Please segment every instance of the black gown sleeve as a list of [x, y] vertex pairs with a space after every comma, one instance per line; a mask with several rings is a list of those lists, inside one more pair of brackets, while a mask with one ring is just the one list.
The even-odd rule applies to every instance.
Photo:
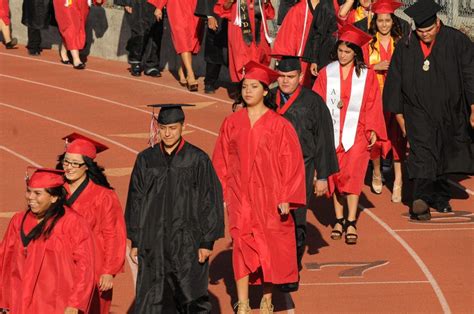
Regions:
[[462, 71], [463, 88], [464, 88], [466, 100], [469, 106], [474, 104], [474, 44], [466, 35], [457, 33], [459, 34], [459, 45], [455, 45], [458, 47], [458, 53], [460, 56], [461, 63], [460, 67]]
[[125, 218], [127, 233], [127, 238], [131, 240], [132, 244], [132, 248], [138, 247], [138, 233], [139, 229], [140, 217], [142, 210], [143, 203], [142, 201], [144, 197], [145, 191], [145, 187], [144, 172], [146, 168], [145, 166], [145, 162], [142, 155], [138, 155], [138, 156], [133, 169], [130, 180], [127, 200], [125, 212]]
[[223, 194], [220, 182], [210, 160], [207, 156], [203, 156], [199, 162], [198, 177], [199, 197], [199, 204], [200, 212], [199, 219], [201, 234], [200, 248], [212, 249], [214, 241], [224, 236], [224, 223]]
[[383, 90], [383, 100], [384, 110], [391, 112], [396, 114], [403, 113], [402, 79], [402, 51], [405, 47], [401, 46], [405, 44], [405, 38], [402, 38], [397, 44], [392, 57], [389, 68], [387, 76]]
[[321, 97], [315, 93], [316, 104], [314, 121], [318, 121], [314, 127], [314, 145], [315, 147], [314, 164], [317, 174], [318, 179], [327, 179], [330, 175], [339, 171], [338, 162], [335, 149], [332, 119], [328, 108]]
[[116, 5], [121, 6], [130, 6], [131, 8], [132, 4], [132, 0], [115, 0], [112, 2]]

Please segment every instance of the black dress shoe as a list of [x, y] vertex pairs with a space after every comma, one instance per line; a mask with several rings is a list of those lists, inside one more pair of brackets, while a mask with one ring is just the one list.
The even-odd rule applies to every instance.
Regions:
[[132, 76], [141, 76], [142, 69], [140, 64], [138, 63], [131, 63], [130, 66], [130, 72]]
[[42, 52], [38, 49], [28, 49], [28, 54], [32, 56], [39, 56], [41, 53]]
[[77, 70], [81, 70], [85, 69], [86, 65], [83, 63], [81, 63], [77, 65], [73, 65], [73, 68]]
[[451, 206], [449, 205], [446, 206], [441, 208], [436, 208], [436, 211], [440, 213], [449, 213], [453, 211]]
[[156, 77], [160, 77], [162, 76], [160, 71], [156, 68], [150, 68], [152, 69], [145, 70], [144, 73], [147, 76]]
[[416, 215], [424, 214], [427, 212], [429, 212], [429, 205], [424, 200], [420, 199], [417, 199], [413, 201], [412, 206], [412, 212]]
[[426, 221], [431, 219], [431, 214], [428, 210], [428, 212], [421, 214], [417, 215], [412, 213], [410, 214], [410, 218], [411, 220]]
[[69, 60], [64, 60], [60, 59], [60, 61], [62, 64], [69, 65], [73, 63]]
[[293, 282], [295, 283], [291, 283], [279, 285], [279, 288], [281, 292], [288, 293], [297, 291], [299, 288], [299, 282]]
[[215, 89], [214, 85], [209, 84], [205, 84], [204, 92], [207, 94], [213, 94], [215, 93]]

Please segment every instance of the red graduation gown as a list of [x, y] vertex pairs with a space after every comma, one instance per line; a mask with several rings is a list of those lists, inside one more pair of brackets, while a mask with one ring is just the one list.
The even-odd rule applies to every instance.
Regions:
[[[63, 314], [66, 307], [75, 307], [87, 313], [94, 285], [94, 245], [90, 229], [84, 219], [68, 208], [66, 209], [65, 215], [59, 219], [49, 238], [34, 240], [29, 243], [26, 253], [21, 240], [20, 233], [21, 222], [26, 212], [17, 213], [10, 222], [0, 247], [0, 308], [8, 308], [12, 314]], [[26, 234], [37, 224], [37, 220], [32, 214], [28, 214], [24, 224], [24, 230]]]
[[[309, 32], [311, 28], [313, 17], [312, 13], [313, 9], [309, 7], [309, 4], [307, 0], [303, 0], [294, 5], [288, 12], [284, 19], [282, 24], [277, 33], [272, 51], [272, 55], [302, 56], [304, 52]], [[311, 86], [311, 74], [309, 70], [309, 65], [307, 62], [301, 61], [302, 72], [304, 75], [304, 80], [303, 85], [310, 88]]]
[[298, 269], [296, 261], [296, 246], [292, 215], [280, 216], [277, 207], [281, 202], [290, 202], [295, 208], [305, 204], [305, 172], [301, 148], [297, 135], [290, 122], [273, 111], [269, 110], [251, 127], [247, 109], [243, 109], [226, 118], [222, 125], [213, 156], [213, 164], [223, 186], [224, 198], [227, 207], [229, 228], [233, 241], [233, 265], [235, 280], [240, 279], [250, 274], [251, 283], [270, 282], [276, 284], [298, 281]]
[[268, 20], [274, 19], [275, 14], [274, 9], [269, 1], [265, 4], [262, 3], [263, 10], [262, 15], [262, 20], [260, 32], [260, 43], [257, 45], [255, 41], [255, 30], [253, 0], [248, 0], [248, 10], [252, 33], [254, 39], [249, 47], [244, 41], [241, 28], [234, 24], [237, 12], [236, 2], [227, 10], [224, 9], [224, 4], [227, 0], [218, 0], [214, 8], [214, 12], [221, 17], [229, 20], [228, 29], [229, 70], [230, 76], [233, 82], [239, 82], [244, 76], [239, 72], [246, 63], [252, 60], [267, 66], [270, 64], [271, 59], [270, 55], [271, 51], [270, 45], [265, 38], [264, 28], [264, 24]]
[[[370, 132], [374, 131], [380, 141], [384, 141], [387, 137], [385, 124], [382, 107], [381, 94], [375, 72], [369, 68], [367, 75], [354, 144], [348, 151], [345, 151], [341, 144], [337, 147], [336, 152], [339, 164], [340, 172], [330, 176], [328, 182], [331, 195], [336, 189], [342, 193], [353, 194], [360, 195], [364, 179], [370, 157], [370, 152], [368, 148], [370, 136]], [[342, 132], [349, 102], [351, 93], [352, 69], [346, 79], [342, 79], [342, 70], [341, 73], [341, 98], [344, 104], [341, 110], [340, 123], [340, 138], [342, 138]], [[317, 92], [326, 102], [327, 78], [326, 68], [323, 68], [319, 74], [317, 79], [313, 87], [313, 91]]]
[[196, 55], [200, 50], [203, 31], [203, 25], [200, 18], [194, 15], [195, 7], [196, 9], [197, 0], [148, 0], [148, 2], [161, 10], [166, 6], [173, 43], [175, 49], [178, 54], [185, 52], [191, 52]]
[[[391, 148], [394, 160], [396, 161], [403, 160], [405, 156], [407, 142], [403, 135], [399, 125], [396, 119], [396, 115], [389, 112], [384, 112], [384, 114], [386, 125], [389, 142], [378, 142], [373, 148], [371, 152], [371, 159], [373, 159], [381, 156], [383, 151], [387, 151], [387, 149]], [[368, 65], [372, 68], [377, 63], [383, 61], [390, 61], [393, 54], [391, 43], [386, 50], [383, 45], [379, 44], [379, 50], [371, 50], [370, 43], [365, 46], [364, 56]], [[387, 71], [376, 71], [379, 84], [381, 91], [383, 91], [384, 84], [386, 79]], [[382, 147], [381, 145], [386, 145], [390, 143], [390, 147]]]
[[[82, 192], [71, 207], [88, 222], [94, 237], [96, 259], [95, 260], [95, 267], [96, 281], [98, 284], [101, 274], [107, 274], [115, 275], [123, 271], [125, 259], [126, 245], [126, 232], [123, 211], [119, 199], [114, 191], [96, 184], [90, 179], [87, 186]], [[112, 296], [112, 291], [108, 291], [100, 294], [100, 304], [94, 301], [91, 311], [98, 314], [100, 307], [100, 313], [109, 313]], [[70, 190], [69, 186], [66, 182], [65, 187], [70, 195]]]
[[10, 25], [10, 19], [9, 4], [9, 0], [0, 0], [0, 20], [2, 20], [3, 21], [5, 25]]
[[[84, 48], [86, 41], [86, 33], [85, 31], [87, 19], [90, 9], [87, 0], [71, 0], [72, 2], [68, 7], [65, 4], [67, 0], [53, 0], [55, 15], [60, 33], [67, 50], [80, 50]], [[93, 1], [94, 5], [95, 1]]]

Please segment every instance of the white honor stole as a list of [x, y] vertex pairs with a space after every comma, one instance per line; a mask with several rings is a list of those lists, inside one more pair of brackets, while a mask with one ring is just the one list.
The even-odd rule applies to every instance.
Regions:
[[[368, 69], [361, 69], [361, 73], [360, 77], [356, 76], [355, 67], [352, 76], [351, 94], [342, 131], [341, 142], [345, 151], [348, 151], [354, 144], [360, 112], [361, 109]], [[329, 64], [326, 69], [327, 77], [327, 88], [326, 101], [332, 117], [333, 123], [335, 148], [337, 149], [340, 143], [340, 110], [338, 105], [341, 100], [341, 84], [339, 62], [336, 61]]]

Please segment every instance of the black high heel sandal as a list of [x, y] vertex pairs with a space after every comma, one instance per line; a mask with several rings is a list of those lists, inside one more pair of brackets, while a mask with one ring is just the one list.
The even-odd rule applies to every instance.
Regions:
[[353, 227], [356, 231], [357, 229], [356, 224], [357, 220], [352, 221], [346, 220], [345, 223], [345, 228], [346, 232], [345, 237], [345, 243], [350, 245], [354, 245], [357, 244], [358, 235], [355, 233], [348, 233], [347, 231], [349, 227]]
[[[331, 232], [331, 239], [336, 240], [340, 240], [344, 231], [344, 228], [345, 222], [344, 218], [339, 218], [337, 219], [332, 231]], [[334, 228], [338, 225], [341, 225], [341, 230], [338, 230]]]

